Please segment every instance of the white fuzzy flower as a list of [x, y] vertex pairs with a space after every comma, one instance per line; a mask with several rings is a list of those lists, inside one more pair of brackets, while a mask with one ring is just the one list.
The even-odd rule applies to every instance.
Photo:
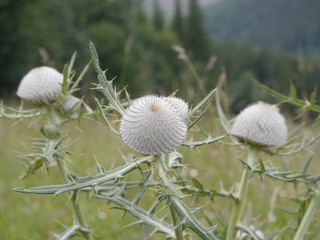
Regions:
[[231, 134], [244, 141], [250, 143], [256, 144], [262, 146], [279, 146], [286, 143], [287, 137], [287, 128], [284, 117], [279, 113], [279, 109], [275, 106], [263, 102], [259, 102], [246, 108], [237, 116], [231, 129]]
[[186, 124], [177, 112], [177, 110], [167, 101], [162, 97], [150, 96], [146, 96], [135, 100], [131, 106], [126, 111], [120, 123], [120, 134], [122, 139], [130, 148], [143, 154], [156, 155], [172, 152], [184, 142], [187, 134], [187, 128]]
[[27, 102], [34, 104], [39, 105], [49, 104], [57, 100], [61, 91], [61, 85], [63, 81], [63, 75], [54, 69], [50, 67], [43, 66], [43, 67], [34, 68], [25, 75], [21, 81], [17, 91], [17, 95], [22, 99]]
[[173, 106], [176, 110], [179, 116], [186, 122], [188, 118], [189, 108], [187, 103], [181, 99], [180, 98], [172, 97], [165, 97], [164, 99]]

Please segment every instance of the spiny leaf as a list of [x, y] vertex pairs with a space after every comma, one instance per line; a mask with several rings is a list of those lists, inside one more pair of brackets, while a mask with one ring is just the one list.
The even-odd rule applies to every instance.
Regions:
[[192, 181], [194, 185], [198, 190], [202, 192], [204, 188], [203, 189], [203, 185], [195, 178], [192, 178]]
[[169, 224], [160, 220], [160, 219], [153, 215], [151, 215], [143, 209], [133, 204], [119, 195], [112, 196], [108, 195], [94, 194], [93, 196], [97, 198], [104, 199], [111, 201], [127, 210], [130, 214], [139, 219], [139, 223], [149, 225], [153, 227], [157, 233], [158, 232], [165, 234], [167, 237], [174, 238], [175, 234], [172, 225]]
[[68, 79], [69, 75], [68, 68], [68, 64], [66, 64], [65, 66], [64, 64], [63, 75], [63, 80], [61, 92], [62, 95], [65, 96], [67, 92], [68, 86]]
[[210, 93], [199, 102], [190, 112], [190, 117], [191, 117], [200, 109], [205, 105], [208, 103], [208, 102], [213, 96], [216, 90], [217, 89], [213, 89]]
[[222, 136], [216, 137], [215, 138], [208, 136], [210, 137], [206, 140], [200, 141], [188, 141], [182, 144], [184, 146], [190, 147], [191, 148], [195, 148], [199, 146], [211, 144], [216, 142], [224, 138], [226, 136]]
[[297, 98], [297, 92], [295, 86], [292, 84], [291, 83], [290, 90], [290, 97], [294, 100], [298, 99]]
[[288, 98], [288, 97], [282, 94], [277, 92], [270, 88], [262, 84], [258, 81], [257, 80], [253, 80], [255, 84], [263, 90], [270, 95], [275, 97], [282, 101], [286, 101]]
[[221, 102], [220, 101], [219, 92], [218, 90], [215, 96], [216, 103], [216, 107], [218, 112], [218, 117], [219, 115], [220, 122], [225, 130], [225, 131], [229, 133], [231, 128], [230, 124], [225, 116], [225, 115], [222, 108]]
[[119, 100], [118, 94], [117, 93], [112, 84], [113, 80], [109, 81], [107, 79], [105, 75], [105, 72], [100, 68], [99, 63], [98, 55], [96, 50], [92, 42], [90, 42], [89, 46], [90, 52], [94, 67], [98, 75], [97, 79], [98, 77], [99, 84], [97, 87], [104, 95], [110, 103], [111, 105], [121, 116], [124, 115], [124, 109]]
[[308, 168], [313, 158], [311, 155], [305, 163], [303, 169], [302, 174], [307, 174]]
[[88, 64], [87, 64], [79, 75], [75, 82], [72, 85], [69, 91], [71, 93], [72, 93], [77, 90], [77, 88], [79, 84], [82, 80], [84, 76], [88, 71], [91, 65], [92, 61], [91, 59]]
[[44, 194], [59, 194], [63, 193], [82, 189], [90, 187], [93, 188], [98, 185], [100, 185], [113, 180], [117, 181], [118, 180], [128, 173], [137, 168], [138, 165], [146, 162], [150, 161], [151, 157], [147, 155], [146, 157], [142, 157], [130, 162], [115, 169], [107, 172], [103, 174], [99, 174], [95, 176], [84, 177], [82, 178], [78, 178], [78, 182], [67, 184], [47, 186], [38, 187], [27, 189], [15, 189], [16, 191], [25, 193]]
[[109, 120], [105, 115], [104, 111], [98, 99], [95, 97], [94, 99], [99, 111], [101, 116], [102, 116], [102, 118], [107, 125], [111, 131], [118, 135], [120, 135], [118, 131], [113, 127]]

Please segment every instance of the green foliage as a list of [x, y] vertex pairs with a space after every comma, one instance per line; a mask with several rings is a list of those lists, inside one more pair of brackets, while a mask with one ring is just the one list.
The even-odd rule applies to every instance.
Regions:
[[153, 24], [155, 29], [158, 30], [158, 31], [163, 29], [164, 27], [164, 21], [165, 21], [163, 13], [161, 9], [160, 8], [158, 0], [153, 0]]
[[[264, 181], [270, 178], [280, 183], [293, 183], [296, 188], [299, 182], [301, 188], [309, 194], [305, 200], [297, 200], [298, 210], [292, 212], [298, 220], [298, 230], [289, 235], [302, 240], [311, 223], [311, 219], [320, 202], [319, 185], [320, 178], [309, 173], [309, 167], [311, 163], [311, 157], [297, 170], [291, 170], [285, 162], [282, 169], [270, 162], [271, 156], [288, 156], [297, 154], [308, 149], [318, 140], [320, 136], [316, 136], [297, 144], [295, 136], [301, 129], [303, 125], [299, 126], [291, 132], [287, 143], [281, 146], [266, 148], [243, 144], [231, 136], [228, 140], [225, 136], [213, 137], [198, 126], [199, 120], [203, 118], [215, 93], [218, 112], [223, 125], [228, 133], [230, 124], [222, 110], [220, 99], [215, 88], [189, 111], [187, 125], [199, 133], [206, 140], [194, 141], [192, 137], [182, 145], [192, 150], [221, 141], [233, 141], [227, 144], [247, 149], [248, 153], [247, 160], [239, 158], [242, 169], [242, 174], [239, 186], [235, 185], [227, 191], [224, 183], [220, 183], [219, 190], [212, 187], [212, 182], [203, 182], [190, 174], [190, 178], [186, 178], [182, 171], [187, 166], [182, 163], [183, 155], [177, 152], [158, 156], [142, 155], [131, 157], [122, 156], [123, 163], [108, 170], [100, 164], [96, 164], [96, 174], [92, 173], [79, 177], [69, 171], [66, 161], [65, 139], [67, 135], [60, 135], [61, 126], [76, 119], [57, 111], [57, 107], [64, 98], [74, 90], [88, 68], [88, 64], [76, 80], [69, 83], [66, 79], [74, 77], [72, 69], [74, 62], [74, 54], [69, 65], [65, 65], [64, 70], [65, 79], [60, 97], [56, 103], [47, 106], [45, 111], [39, 110], [39, 114], [21, 109], [17, 110], [0, 105], [0, 117], [13, 119], [45, 115], [48, 121], [40, 130], [45, 139], [35, 141], [33, 145], [40, 152], [28, 156], [36, 161], [28, 168], [27, 175], [32, 174], [43, 166], [47, 169], [56, 165], [59, 169], [64, 183], [55, 184], [26, 188], [14, 188], [21, 193], [67, 195], [73, 209], [74, 219], [72, 224], [64, 227], [63, 233], [53, 235], [58, 239], [68, 239], [74, 236], [81, 236], [88, 240], [93, 239], [92, 227], [88, 227], [81, 210], [78, 199], [81, 193], [87, 193], [97, 199], [106, 200], [115, 208], [129, 214], [138, 219], [127, 226], [141, 225], [142, 227], [149, 225], [149, 229], [143, 232], [144, 236], [152, 237], [157, 233], [163, 234], [169, 239], [186, 240], [195, 235], [202, 239], [212, 240], [219, 239], [233, 240], [236, 234], [244, 234], [250, 238], [261, 239], [261, 227], [250, 211], [245, 219], [245, 209], [249, 208], [247, 202], [249, 186], [253, 184], [252, 179], [257, 177]], [[89, 47], [93, 66], [97, 73], [98, 83], [96, 87], [103, 95], [107, 101], [104, 105], [95, 97], [96, 105], [107, 127], [115, 134], [119, 135], [117, 122], [125, 113], [125, 108], [131, 100], [127, 91], [117, 91], [112, 80], [108, 80], [106, 72], [101, 69], [98, 54], [92, 42]], [[209, 212], [202, 210], [203, 202], [212, 201], [215, 197], [223, 198], [224, 206], [228, 200], [232, 206], [232, 210], [229, 216], [229, 222], [227, 226], [220, 210], [216, 210], [219, 217], [211, 219], [211, 204], [204, 204], [209, 208]], [[266, 91], [284, 100], [291, 99], [266, 87], [259, 85]], [[270, 227], [270, 233], [265, 239], [271, 239], [284, 232]], [[79, 115], [78, 119], [94, 116], [94, 112], [90, 111]], [[293, 103], [298, 100], [295, 88], [290, 90]], [[258, 151], [267, 153], [269, 157], [258, 158]], [[289, 222], [285, 222], [284, 227], [296, 227]], [[175, 47], [181, 54], [185, 54], [183, 48]], [[262, 226], [269, 226], [271, 222], [265, 222]], [[309, 206], [305, 206], [307, 201], [311, 201]], [[190, 61], [188, 67], [194, 67]], [[116, 159], [122, 158], [118, 153]], [[229, 165], [226, 170], [232, 171]], [[207, 162], [204, 168], [209, 168]], [[259, 204], [253, 204], [256, 209]]]
[[[190, 1], [189, 14], [183, 16], [179, 0], [175, 0], [175, 12], [171, 22], [167, 25], [157, 1], [154, 2], [154, 14], [148, 15], [143, 7], [143, 1], [137, 0], [97, 1], [81, 0], [61, 1], [38, 0], [34, 1], [25, 1], [18, 5], [16, 1], [3, 1], [0, 5], [1, 10], [0, 23], [0, 53], [1, 57], [0, 66], [3, 71], [0, 92], [1, 97], [13, 95], [21, 78], [29, 69], [41, 65], [50, 65], [62, 72], [64, 64], [76, 49], [78, 57], [76, 67], [84, 65], [90, 56], [86, 45], [90, 39], [100, 50], [100, 60], [103, 66], [108, 66], [107, 77], [116, 77], [114, 81], [121, 88], [128, 85], [128, 91], [135, 97], [149, 92], [163, 94], [181, 89], [180, 95], [191, 99], [195, 97], [191, 90], [186, 90], [185, 85], [197, 92], [197, 87], [189, 68], [177, 60], [174, 53], [171, 49], [172, 45], [182, 45], [198, 70], [200, 76], [205, 75], [207, 80], [202, 83], [203, 89], [213, 89], [217, 84], [216, 80], [220, 74], [222, 68], [226, 72], [228, 83], [228, 94], [232, 96], [230, 100], [231, 110], [236, 112], [256, 99], [257, 95], [250, 85], [250, 80], [254, 78], [274, 89], [286, 93], [292, 82], [296, 88], [297, 96], [313, 96], [314, 101], [318, 100], [320, 88], [316, 88], [320, 71], [320, 66], [311, 61], [306, 60], [281, 52], [274, 52], [247, 46], [240, 46], [226, 42], [210, 41], [203, 26], [204, 19], [201, 8], [195, 0]], [[81, 92], [86, 94], [87, 99], [91, 94], [91, 79], [95, 76], [90, 70], [81, 85]], [[208, 71], [206, 65], [210, 55], [215, 55], [218, 60], [214, 67]]]
[[183, 18], [181, 10], [181, 4], [180, 0], [175, 0], [175, 12], [172, 21], [172, 27], [171, 25], [172, 30], [176, 33], [179, 38], [179, 39], [183, 40], [185, 37], [185, 27]]
[[209, 54], [210, 48], [209, 41], [206, 30], [204, 28], [203, 22], [204, 20], [201, 9], [198, 3], [198, 0], [190, 0], [188, 9], [189, 13], [187, 19], [187, 25], [185, 29], [185, 45], [186, 49], [191, 52], [192, 57], [197, 61], [203, 59], [207, 59], [211, 56]]

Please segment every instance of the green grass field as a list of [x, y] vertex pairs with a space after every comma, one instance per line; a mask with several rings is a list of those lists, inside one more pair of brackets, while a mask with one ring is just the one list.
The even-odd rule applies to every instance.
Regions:
[[[11, 189], [18, 187], [29, 187], [63, 183], [57, 169], [52, 167], [48, 173], [41, 170], [26, 179], [18, 180], [24, 170], [21, 159], [24, 155], [30, 153], [30, 144], [34, 138], [41, 137], [39, 129], [42, 120], [32, 120], [14, 121], [0, 118], [0, 240], [54, 239], [53, 233], [63, 232], [63, 224], [72, 224], [72, 212], [66, 195], [53, 196], [49, 195], [30, 195], [17, 193]], [[96, 160], [107, 169], [111, 169], [122, 164], [121, 152], [126, 155], [134, 154], [121, 142], [120, 138], [114, 135], [101, 124], [95, 120], [84, 120], [70, 125], [66, 125], [63, 131], [69, 134], [65, 144], [72, 153], [69, 158], [68, 167], [76, 176], [83, 176], [96, 173], [95, 168]], [[293, 222], [294, 216], [286, 212], [285, 209], [295, 209], [298, 205], [289, 199], [298, 196], [306, 189], [300, 184], [285, 183], [267, 178], [262, 182], [258, 176], [254, 176], [250, 181], [249, 202], [252, 209], [252, 214], [257, 220], [257, 224], [264, 224], [262, 230], [267, 234], [277, 230], [282, 230]], [[245, 152], [236, 147], [219, 143], [200, 147], [197, 152], [183, 147], [178, 150], [185, 155], [184, 163], [189, 169], [196, 169], [198, 173], [197, 179], [201, 181], [206, 188], [214, 188], [218, 189], [221, 181], [228, 190], [235, 183], [239, 181], [241, 173], [241, 164], [237, 157], [245, 157]], [[109, 209], [109, 205], [105, 201], [89, 198], [84, 192], [79, 200], [89, 225], [94, 232], [96, 239], [111, 239], [115, 240], [130, 239], [143, 239], [139, 226], [122, 228], [134, 220], [128, 213], [123, 219], [122, 211]], [[218, 228], [222, 227], [223, 222], [227, 223], [231, 207], [231, 200], [216, 197], [213, 201], [203, 198], [201, 202], [204, 210], [212, 222], [218, 224]], [[284, 158], [275, 156], [271, 158], [265, 154], [258, 155], [283, 170], [285, 161], [287, 162], [290, 170], [299, 171], [310, 154], [305, 152], [297, 155]], [[223, 135], [224, 131], [215, 117], [208, 116], [198, 123], [214, 136]], [[319, 150], [320, 145], [319, 140], [312, 148], [316, 154], [310, 168], [313, 174], [319, 173]], [[320, 214], [318, 213], [311, 230], [312, 234], [307, 239], [320, 239], [320, 231], [318, 227]], [[277, 239], [290, 240], [292, 230], [288, 227]], [[188, 135], [198, 139], [202, 138], [199, 134], [191, 130]], [[164, 239], [163, 235], [156, 235], [149, 239]], [[222, 216], [219, 222], [217, 211]], [[220, 142], [229, 142], [227, 138]], [[310, 134], [306, 130], [303, 134]]]

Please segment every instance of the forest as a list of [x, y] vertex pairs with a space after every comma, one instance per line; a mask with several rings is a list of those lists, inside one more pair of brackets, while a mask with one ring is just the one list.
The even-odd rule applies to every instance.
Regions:
[[[319, 82], [320, 68], [318, 63], [310, 58], [281, 50], [274, 50], [244, 43], [221, 40], [221, 34], [213, 35], [207, 29], [208, 22], [218, 26], [222, 24], [221, 30], [234, 32], [216, 12], [223, 8], [219, 2], [211, 18], [207, 17], [209, 8], [204, 12], [197, 0], [190, 0], [187, 13], [182, 12], [180, 0], [176, 0], [173, 17], [166, 17], [157, 0], [153, 1], [152, 10], [145, 10], [143, 0], [119, 0], [115, 1], [83, 0], [57, 1], [41, 0], [7, 1], [0, 2], [0, 67], [2, 71], [1, 78], [0, 98], [11, 99], [14, 95], [18, 84], [24, 74], [31, 68], [42, 65], [52, 66], [61, 71], [64, 65], [75, 51], [77, 52], [77, 67], [84, 66], [89, 60], [88, 44], [91, 40], [100, 51], [101, 62], [108, 67], [107, 76], [114, 79], [117, 86], [121, 88], [128, 85], [129, 90], [136, 96], [146, 93], [165, 94], [180, 88], [180, 94], [189, 98], [193, 97], [183, 86], [195, 87], [192, 75], [183, 61], [177, 59], [177, 54], [172, 49], [173, 44], [182, 46], [197, 69], [206, 79], [205, 88], [209, 89], [215, 86], [221, 73], [225, 73], [227, 77], [226, 90], [231, 97], [231, 104], [236, 112], [254, 99], [253, 85], [251, 80], [255, 79], [281, 92], [288, 93], [290, 86], [294, 85], [299, 95], [305, 97], [320, 89], [315, 87]], [[90, 91], [93, 74], [92, 68], [82, 83], [82, 92], [90, 98]], [[262, 36], [268, 43], [273, 42]], [[234, 25], [238, 30], [242, 27]], [[295, 4], [299, 9], [301, 4]], [[230, 7], [230, 11], [237, 6]], [[232, 1], [227, 1], [230, 6]], [[231, 21], [239, 24], [239, 21]], [[255, 9], [266, 9], [263, 7]]]
[[320, 239], [320, 179], [319, 168], [320, 131], [319, 78], [320, 74], [319, 3], [314, 0], [167, 0], [0, 0], [0, 182], [0, 240], [30, 239], [141, 240], [311, 240]]

